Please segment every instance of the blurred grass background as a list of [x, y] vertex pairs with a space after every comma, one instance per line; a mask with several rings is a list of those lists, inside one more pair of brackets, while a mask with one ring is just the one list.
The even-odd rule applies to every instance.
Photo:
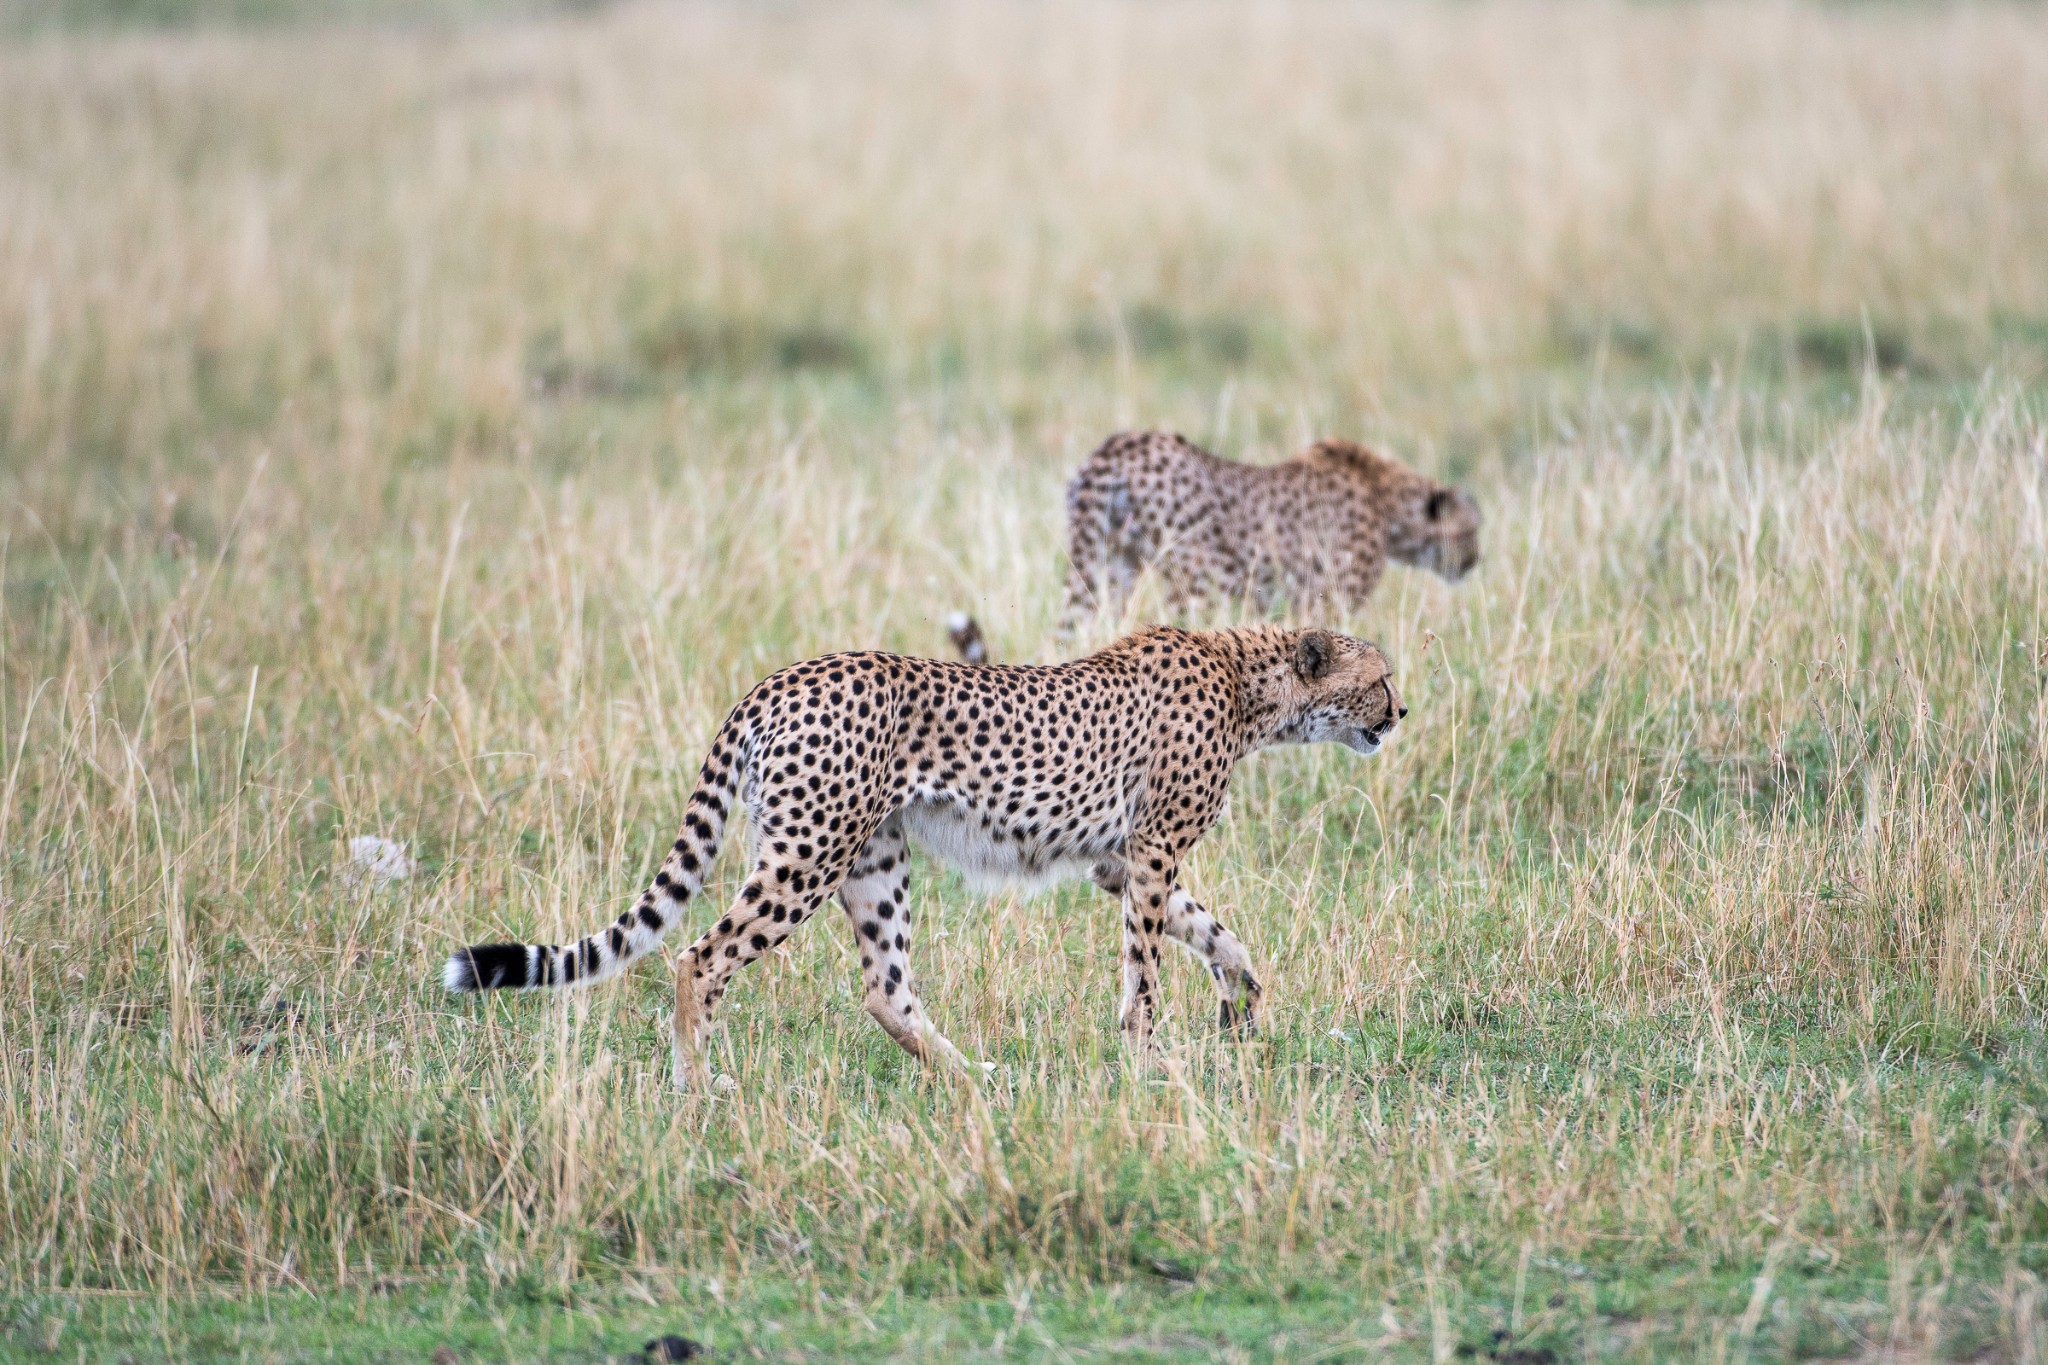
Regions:
[[[2043, 1349], [2047, 588], [2048, 18], [2028, 7], [1488, 4], [629, 5], [596, 9], [14, 9], [0, 51], [0, 761], [0, 1268], [7, 1349], [59, 1357], [151, 1348], [189, 1357], [605, 1356], [679, 1322], [741, 1358], [2033, 1358]], [[1191, 876], [1267, 968], [1272, 1027], [1242, 1047], [1211, 1036], [1204, 980], [1174, 968], [1164, 1076], [1129, 1077], [1113, 1037], [1113, 912], [1086, 889], [985, 900], [921, 865], [917, 967], [941, 1025], [999, 1071], [981, 1096], [922, 1079], [860, 1015], [840, 926], [820, 925], [733, 991], [722, 1095], [668, 1090], [662, 971], [571, 1000], [448, 1001], [432, 979], [453, 944], [582, 933], [638, 891], [724, 708], [770, 668], [830, 648], [944, 649], [943, 613], [970, 606], [1007, 659], [1052, 658], [1064, 473], [1120, 425], [1170, 425], [1239, 458], [1275, 459], [1322, 433], [1364, 437], [1477, 493], [1487, 559], [1459, 589], [1402, 571], [1346, 626], [1387, 646], [1415, 715], [1386, 757], [1282, 753], [1248, 763]], [[422, 869], [381, 890], [349, 877], [343, 846], [360, 833], [405, 840]]]
[[415, 29], [428, 26], [528, 19], [558, 14], [586, 14], [605, 8], [613, 0], [0, 0], [0, 32], [15, 37], [37, 37], [70, 32], [102, 36], [128, 30], [226, 29], [277, 26], [378, 26]]

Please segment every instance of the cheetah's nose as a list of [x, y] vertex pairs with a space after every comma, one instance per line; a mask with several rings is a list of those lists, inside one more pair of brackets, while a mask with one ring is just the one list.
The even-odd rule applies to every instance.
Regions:
[[1396, 718], [1403, 720], [1408, 713], [1408, 709], [1404, 704], [1398, 708]]

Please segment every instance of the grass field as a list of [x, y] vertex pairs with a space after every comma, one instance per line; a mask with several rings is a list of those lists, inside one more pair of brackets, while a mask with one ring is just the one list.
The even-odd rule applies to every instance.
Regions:
[[[161, 27], [302, 9], [77, 3], [0, 28], [0, 818], [0, 1359], [607, 1360], [674, 1330], [733, 1360], [2048, 1360], [2048, 11], [1990, 6], [686, 4], [382, 27], [398, 6], [353, 7], [354, 26]], [[1116, 914], [1091, 888], [987, 899], [921, 864], [917, 967], [938, 1023], [996, 1071], [979, 1089], [919, 1073], [861, 1013], [850, 937], [832, 916], [735, 985], [711, 1094], [669, 1088], [664, 970], [565, 999], [445, 997], [438, 964], [465, 941], [570, 938], [618, 914], [650, 875], [724, 709], [771, 668], [836, 647], [942, 652], [946, 611], [973, 608], [1006, 659], [1053, 659], [1065, 472], [1123, 425], [1169, 425], [1243, 459], [1277, 459], [1318, 433], [1363, 436], [1476, 491], [1487, 557], [1459, 588], [1399, 569], [1349, 627], [1386, 647], [1414, 713], [1385, 757], [1288, 750], [1249, 761], [1189, 876], [1265, 967], [1269, 1026], [1250, 1042], [1215, 1035], [1207, 981], [1172, 963], [1158, 1069], [1130, 1068], [1114, 1028]], [[364, 834], [406, 842], [419, 868], [389, 886], [349, 875], [347, 841]]]

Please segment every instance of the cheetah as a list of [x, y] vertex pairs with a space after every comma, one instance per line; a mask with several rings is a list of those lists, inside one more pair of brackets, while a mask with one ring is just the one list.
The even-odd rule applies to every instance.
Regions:
[[1169, 605], [1178, 609], [1206, 597], [1248, 598], [1263, 611], [1284, 600], [1298, 610], [1360, 604], [1374, 591], [1389, 558], [1430, 570], [1455, 583], [1479, 560], [1479, 512], [1474, 499], [1353, 442], [1323, 439], [1295, 459], [1267, 467], [1222, 460], [1181, 436], [1156, 431], [1113, 435], [1090, 455], [1068, 485], [1069, 570], [1061, 628], [1069, 636], [1090, 611], [1119, 611], [1145, 566], [1157, 571]]
[[1121, 1030], [1142, 1058], [1151, 1042], [1162, 937], [1201, 957], [1216, 984], [1223, 1027], [1253, 1026], [1262, 994], [1243, 944], [1177, 882], [1182, 861], [1219, 815], [1235, 763], [1261, 747], [1331, 741], [1373, 755], [1407, 713], [1378, 647], [1324, 630], [1262, 625], [1206, 632], [1151, 626], [1077, 661], [1043, 666], [973, 665], [872, 652], [836, 653], [789, 666], [753, 687], [717, 731], [672, 847], [638, 903], [610, 926], [571, 945], [485, 944], [457, 950], [444, 966], [443, 983], [450, 992], [578, 986], [611, 978], [654, 949], [702, 888], [735, 809], [747, 808], [752, 868], [724, 916], [676, 959], [672, 1049], [677, 1085], [703, 1079], [701, 1038], [734, 973], [786, 939], [836, 895], [849, 918], [861, 958], [866, 1010], [896, 1043], [919, 1061], [968, 1068], [962, 1053], [937, 1030], [911, 983], [908, 844], [911, 840], [976, 883], [1038, 883], [1085, 874], [1123, 903]]

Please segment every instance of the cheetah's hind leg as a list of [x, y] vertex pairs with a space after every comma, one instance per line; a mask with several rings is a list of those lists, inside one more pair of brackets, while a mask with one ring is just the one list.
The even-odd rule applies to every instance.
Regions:
[[734, 973], [780, 944], [821, 907], [829, 895], [835, 867], [845, 867], [843, 856], [829, 846], [809, 860], [773, 854], [758, 862], [724, 917], [678, 957], [675, 970], [676, 998], [671, 1031], [676, 1086], [687, 1089], [693, 1079], [701, 1084], [709, 1075], [702, 1056], [703, 1035]]
[[942, 1063], [970, 1075], [983, 1069], [974, 1065], [936, 1028], [913, 990], [908, 955], [911, 926], [908, 903], [908, 846], [899, 817], [891, 816], [862, 849], [839, 891], [861, 956], [865, 1010], [902, 1049], [926, 1064]]

